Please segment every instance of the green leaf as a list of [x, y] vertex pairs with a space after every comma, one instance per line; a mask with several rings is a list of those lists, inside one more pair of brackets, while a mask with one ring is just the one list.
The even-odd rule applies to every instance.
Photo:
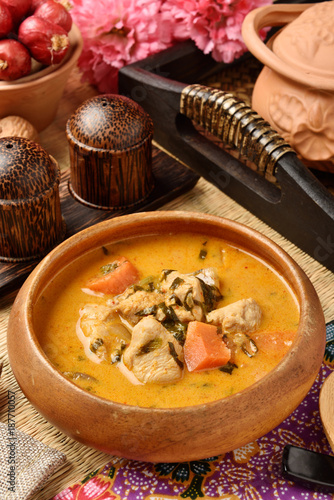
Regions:
[[162, 339], [158, 337], [156, 337], [148, 342], [142, 346], [136, 355], [139, 356], [147, 354], [154, 351], [162, 346]]

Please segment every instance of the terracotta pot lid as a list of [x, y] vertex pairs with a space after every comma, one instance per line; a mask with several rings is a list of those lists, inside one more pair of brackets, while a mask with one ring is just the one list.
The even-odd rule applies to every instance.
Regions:
[[153, 124], [151, 119], [141, 106], [129, 98], [122, 96], [110, 94], [106, 94], [89, 99], [82, 104], [71, 117], [67, 125], [67, 133], [71, 134], [73, 139], [86, 146], [102, 150], [123, 151], [133, 147], [141, 143], [153, 134]]
[[57, 173], [54, 165], [48, 153], [38, 144], [25, 138], [13, 137], [0, 138], [0, 200], [22, 200], [38, 196], [39, 194], [43, 193], [53, 186], [57, 178]]
[[299, 69], [310, 76], [315, 75], [333, 79], [334, 77], [334, 60], [333, 56], [334, 44], [334, 2], [324, 2], [314, 5], [308, 8], [289, 24], [285, 26], [273, 41], [272, 50], [279, 58], [287, 63], [291, 66]]

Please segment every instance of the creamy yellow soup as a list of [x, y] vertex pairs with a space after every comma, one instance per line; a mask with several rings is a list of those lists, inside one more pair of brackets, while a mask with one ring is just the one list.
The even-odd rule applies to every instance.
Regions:
[[[295, 297], [281, 277], [267, 265], [251, 255], [219, 239], [193, 234], [172, 234], [167, 236], [151, 236], [128, 240], [93, 251], [75, 261], [52, 280], [37, 302], [34, 315], [37, 332], [43, 349], [50, 361], [62, 372], [83, 374], [88, 377], [75, 380], [75, 384], [92, 393], [119, 403], [149, 407], [181, 407], [213, 401], [241, 391], [269, 373], [284, 356], [291, 347], [299, 323], [299, 310]], [[237, 367], [230, 373], [214, 369], [189, 373], [185, 367], [182, 379], [172, 384], [137, 384], [120, 369], [121, 364], [104, 361], [96, 362], [86, 356], [84, 346], [78, 337], [76, 327], [80, 309], [87, 304], [105, 304], [110, 295], [98, 296], [86, 294], [88, 281], [97, 274], [101, 267], [111, 262], [115, 256], [124, 256], [137, 267], [141, 278], [151, 275], [159, 275], [163, 269], [175, 269], [182, 273], [191, 273], [202, 268], [215, 267], [219, 274], [222, 299], [219, 303], [219, 308], [244, 298], [253, 297], [261, 307], [263, 315], [259, 329], [250, 335], [259, 349], [254, 357], [249, 357], [243, 352], [239, 352], [235, 361]]]

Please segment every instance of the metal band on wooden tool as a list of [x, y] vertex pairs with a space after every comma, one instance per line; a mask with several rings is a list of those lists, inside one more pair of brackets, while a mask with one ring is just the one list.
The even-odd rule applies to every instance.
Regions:
[[184, 88], [181, 94], [180, 105], [180, 112], [220, 140], [227, 146], [238, 150], [239, 154], [254, 162], [259, 172], [263, 173], [267, 172], [274, 176], [277, 161], [288, 152], [293, 152], [292, 148], [286, 143], [284, 139], [273, 130], [270, 125], [245, 103], [234, 96], [230, 93], [200, 85], [194, 84]]

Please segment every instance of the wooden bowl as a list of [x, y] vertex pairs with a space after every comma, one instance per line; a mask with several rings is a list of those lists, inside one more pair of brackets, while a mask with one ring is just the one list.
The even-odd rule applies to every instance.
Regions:
[[[50, 422], [72, 438], [104, 452], [132, 459], [156, 462], [175, 462], [196, 460], [224, 453], [249, 443], [265, 434], [281, 423], [302, 401], [312, 386], [322, 362], [325, 348], [325, 321], [318, 297], [310, 281], [300, 267], [279, 247], [265, 236], [239, 223], [213, 216], [188, 212], [166, 212], [162, 211], [123, 216], [96, 225], [77, 234], [61, 244], [45, 257], [29, 277], [19, 292], [11, 312], [8, 330], [8, 354], [14, 374], [23, 392], [38, 411]], [[217, 401], [190, 407], [158, 409], [123, 405], [96, 396], [83, 390], [67, 379], [50, 363], [41, 348], [34, 328], [33, 313], [35, 303], [52, 277], [77, 257], [95, 247], [137, 236], [189, 231], [219, 237], [258, 256], [280, 273], [296, 295], [300, 308], [300, 323], [293, 345], [278, 366], [263, 378], [246, 389], [236, 394]]]
[[65, 58], [60, 64], [44, 68], [39, 71], [21, 79], [9, 82], [5, 81], [0, 82], [0, 118], [11, 115], [20, 116], [24, 118], [34, 125], [37, 131], [42, 131], [52, 122], [56, 114], [59, 102], [61, 98], [70, 73], [75, 66], [82, 51], [83, 42], [80, 31], [76, 25], [73, 25], [69, 34], [70, 44], [70, 48]]

